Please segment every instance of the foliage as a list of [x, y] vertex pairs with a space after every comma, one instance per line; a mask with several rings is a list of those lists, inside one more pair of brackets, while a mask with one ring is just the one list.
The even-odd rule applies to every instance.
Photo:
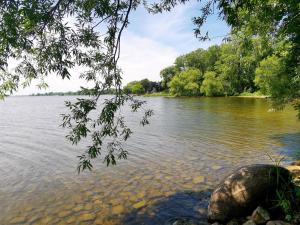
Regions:
[[140, 83], [142, 82], [137, 81], [133, 81], [129, 83], [123, 88], [125, 89], [123, 89], [125, 93], [132, 94], [141, 94], [145, 93], [145, 90], [142, 84]]
[[146, 97], [171, 97], [171, 95], [167, 92], [154, 92], [152, 93], [143, 95]]
[[261, 61], [259, 66], [256, 70], [255, 75], [256, 73], [255, 82], [257, 86], [259, 86], [260, 90], [263, 94], [270, 95], [270, 94], [275, 95], [277, 95], [276, 92], [286, 88], [287, 83], [288, 85], [287, 81], [283, 75], [284, 71], [283, 70], [283, 65], [282, 60], [278, 57], [274, 55], [272, 55]]
[[175, 76], [178, 71], [178, 68], [174, 66], [170, 66], [165, 68], [160, 72], [161, 79], [162, 77], [161, 85], [164, 90], [170, 89], [169, 88], [169, 83], [174, 76]]
[[201, 72], [197, 69], [188, 69], [188, 70], [181, 72], [174, 76], [170, 83], [170, 93], [177, 96], [195, 96], [200, 95], [200, 88], [199, 81], [201, 77]]
[[[277, 179], [275, 195], [270, 199], [268, 199], [269, 206], [271, 210], [275, 210], [276, 214], [281, 213], [283, 215], [284, 219], [290, 222], [296, 222], [292, 224], [299, 224], [299, 218], [297, 218], [297, 214], [298, 214], [300, 209], [299, 206], [300, 197], [299, 192], [300, 189], [299, 186], [295, 185], [293, 181], [293, 175], [288, 171], [289, 175], [285, 174], [280, 173], [280, 169], [282, 161], [284, 160], [284, 156], [273, 157], [267, 154], [270, 159], [276, 167], [276, 173]], [[279, 208], [279, 212], [278, 211]]]
[[199, 69], [201, 75], [194, 85], [189, 88], [195, 87], [195, 91], [183, 92], [184, 82], [176, 75], [172, 77], [169, 82], [172, 86], [171, 94], [180, 96], [185, 95], [199, 95], [198, 91], [198, 86], [202, 86], [201, 93], [207, 96], [234, 95], [239, 95], [242, 93], [253, 93], [260, 92], [265, 95], [271, 95], [274, 103], [274, 108], [281, 108], [286, 102], [293, 102], [295, 109], [300, 110], [297, 94], [299, 91], [295, 78], [287, 72], [290, 67], [286, 62], [292, 47], [291, 43], [286, 41], [276, 41], [270, 37], [254, 37], [248, 34], [247, 30], [233, 31], [227, 42], [217, 46], [212, 46], [206, 50], [202, 49], [197, 50], [178, 57], [175, 61], [174, 66], [166, 68], [167, 71], [172, 67], [174, 72], [177, 67], [177, 74], [181, 71], [185, 71], [195, 68]]
[[259, 96], [264, 97], [266, 96], [264, 95], [259, 91], [257, 91], [252, 93], [250, 92], [243, 92], [238, 96], [240, 96], [247, 97], [245, 96], [254, 97], [261, 97]]
[[[168, 67], [160, 72], [165, 74], [166, 72], [171, 70], [176, 75], [169, 76], [169, 87], [172, 82], [172, 90], [171, 94], [178, 95], [183, 95], [182, 88], [180, 87], [175, 87], [176, 85], [183, 86], [182, 82], [179, 82], [177, 74], [181, 71], [185, 71], [196, 68], [200, 71], [200, 76], [197, 80], [198, 85], [194, 85], [195, 89], [192, 95], [199, 95], [196, 89], [200, 86], [203, 86], [201, 92], [205, 95], [209, 96], [232, 95], [238, 95], [244, 92], [254, 92], [258, 90], [258, 87], [254, 84], [255, 70], [260, 62], [271, 50], [269, 46], [266, 47], [266, 41], [259, 38], [249, 38], [242, 34], [231, 34], [231, 40], [226, 43], [221, 44], [220, 46], [216, 45], [210, 47], [206, 50], [202, 49], [197, 50], [178, 57], [175, 61], [174, 66]], [[187, 94], [191, 96], [191, 91]], [[166, 83], [166, 80], [161, 81]], [[207, 74], [205, 79], [206, 72]]]
[[175, 63], [176, 68], [180, 71], [184, 71], [188, 69], [189, 68], [196, 68], [200, 71], [202, 76], [203, 76], [207, 66], [206, 58], [207, 59], [206, 55], [206, 51], [202, 49], [198, 49], [196, 50], [191, 52], [185, 55], [176, 58]]
[[162, 90], [161, 84], [158, 82], [149, 81], [148, 79], [144, 79], [140, 81], [133, 81], [127, 84], [123, 89], [125, 93], [130, 94], [137, 94], [139, 95], [147, 93], [153, 93], [158, 92]]
[[222, 79], [219, 77], [218, 77], [216, 73], [212, 71], [207, 71], [204, 75], [204, 79], [201, 86], [201, 93], [202, 93], [206, 96], [219, 96], [224, 95], [224, 89]]

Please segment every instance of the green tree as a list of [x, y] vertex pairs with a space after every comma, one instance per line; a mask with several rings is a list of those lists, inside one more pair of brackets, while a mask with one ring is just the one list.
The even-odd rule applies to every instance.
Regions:
[[283, 94], [282, 92], [289, 89], [285, 88], [289, 86], [289, 81], [288, 77], [284, 73], [284, 69], [283, 60], [278, 57], [279, 56], [272, 55], [261, 61], [259, 66], [256, 70], [256, 73], [255, 82], [260, 88], [260, 90], [263, 94], [275, 96], [279, 96]]
[[170, 66], [165, 68], [161, 71], [160, 70], [160, 75], [162, 79], [161, 84], [162, 88], [166, 90], [169, 89], [169, 83], [174, 76], [175, 76], [177, 72], [179, 72], [177, 68], [174, 66]]
[[236, 53], [236, 49], [234, 45], [228, 43], [226, 44], [222, 44], [220, 47], [220, 55], [219, 59], [216, 63], [216, 64], [215, 68], [220, 77], [227, 81], [228, 85], [226, 87], [226, 92], [230, 95], [236, 95], [242, 92], [243, 90], [242, 83], [241, 85], [240, 79], [241, 75], [240, 68], [240, 56]]
[[210, 46], [206, 51], [205, 58], [206, 56], [206, 70], [213, 71], [215, 70], [215, 65], [218, 60], [219, 60], [220, 54], [220, 46], [216, 45], [212, 45], [214, 46]]
[[174, 77], [173, 78], [170, 83], [170, 92], [172, 95], [179, 96], [196, 96], [200, 95], [200, 84], [199, 80], [201, 77], [201, 72], [197, 69], [189, 69], [187, 70], [179, 73]]
[[144, 79], [140, 81], [141, 84], [144, 90], [144, 93], [147, 93], [152, 91], [152, 87], [151, 83], [148, 79]]
[[179, 71], [183, 71], [188, 69], [191, 68], [195, 68], [199, 70], [203, 76], [207, 66], [207, 62], [206, 51], [202, 49], [198, 49], [189, 53], [178, 57], [175, 61], [175, 65]]
[[204, 76], [204, 79], [201, 86], [201, 93], [202, 93], [206, 96], [220, 96], [224, 95], [224, 88], [222, 80], [220, 77], [218, 77], [216, 73], [212, 71], [207, 71]]
[[133, 81], [129, 83], [124, 87], [124, 92], [130, 94], [144, 94], [146, 92], [144, 87], [141, 81]]

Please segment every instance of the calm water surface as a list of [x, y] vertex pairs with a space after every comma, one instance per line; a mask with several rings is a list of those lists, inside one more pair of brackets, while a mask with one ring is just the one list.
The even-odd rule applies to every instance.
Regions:
[[143, 128], [138, 125], [138, 115], [132, 116], [125, 109], [124, 113], [135, 133], [125, 146], [130, 153], [128, 160], [120, 162], [116, 167], [106, 167], [101, 160], [95, 161], [96, 169], [92, 172], [76, 173], [77, 156], [82, 152], [86, 142], [76, 147], [70, 145], [64, 138], [68, 131], [59, 127], [61, 120], [60, 114], [65, 112], [64, 101], [75, 97], [11, 97], [0, 103], [0, 224], [147, 224], [170, 224], [178, 217], [186, 217], [197, 220], [205, 220], [205, 210], [210, 190], [227, 174], [237, 167], [252, 163], [271, 163], [268, 154], [275, 158], [284, 154], [286, 162], [300, 157], [300, 125], [293, 110], [288, 108], [282, 112], [273, 112], [268, 109], [272, 108], [266, 99], [219, 98], [146, 98], [149, 107], [155, 110], [150, 126]]

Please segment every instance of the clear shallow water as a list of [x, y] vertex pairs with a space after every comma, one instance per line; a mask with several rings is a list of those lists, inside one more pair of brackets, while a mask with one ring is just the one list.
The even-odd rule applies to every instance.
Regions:
[[142, 128], [138, 124], [137, 115], [133, 116], [123, 111], [135, 133], [125, 145], [130, 153], [128, 160], [120, 162], [116, 167], [106, 167], [101, 160], [97, 161], [95, 170], [78, 175], [76, 172], [77, 158], [86, 143], [76, 147], [70, 145], [64, 138], [67, 132], [58, 126], [61, 122], [60, 114], [65, 112], [64, 101], [74, 97], [10, 97], [0, 104], [0, 224], [169, 224], [178, 217], [187, 217], [204, 221], [209, 192], [224, 176], [239, 166], [254, 163], [271, 163], [267, 154], [277, 157], [280, 153], [286, 156], [286, 162], [300, 157], [300, 125], [293, 110], [288, 108], [282, 112], [268, 112], [270, 105], [265, 99], [219, 98], [146, 98], [150, 108], [154, 109], [155, 113], [150, 126]]

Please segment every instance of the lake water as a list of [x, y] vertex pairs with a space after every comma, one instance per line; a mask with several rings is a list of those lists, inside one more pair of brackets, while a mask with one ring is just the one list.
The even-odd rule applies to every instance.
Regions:
[[272, 112], [269, 102], [264, 99], [222, 98], [145, 98], [148, 102], [148, 107], [153, 109], [155, 113], [149, 126], [142, 128], [138, 123], [138, 116], [131, 115], [125, 110], [130, 125], [135, 132], [125, 147], [130, 153], [128, 159], [113, 167], [105, 167], [101, 159], [95, 162], [96, 168], [93, 172], [76, 173], [77, 160], [76, 156], [82, 152], [86, 143], [82, 143], [76, 147], [69, 144], [64, 137], [68, 132], [60, 127], [61, 119], [60, 114], [65, 112], [64, 101], [75, 99], [75, 97], [10, 97], [0, 104], [0, 224], [127, 224], [171, 224], [177, 217], [184, 217], [201, 221], [205, 220], [205, 212], [210, 190], [227, 174], [239, 166], [255, 163], [272, 163], [269, 157], [277, 158], [281, 155], [285, 156], [284, 163], [300, 157], [300, 122], [297, 121], [296, 112], [289, 108], [281, 112]]

